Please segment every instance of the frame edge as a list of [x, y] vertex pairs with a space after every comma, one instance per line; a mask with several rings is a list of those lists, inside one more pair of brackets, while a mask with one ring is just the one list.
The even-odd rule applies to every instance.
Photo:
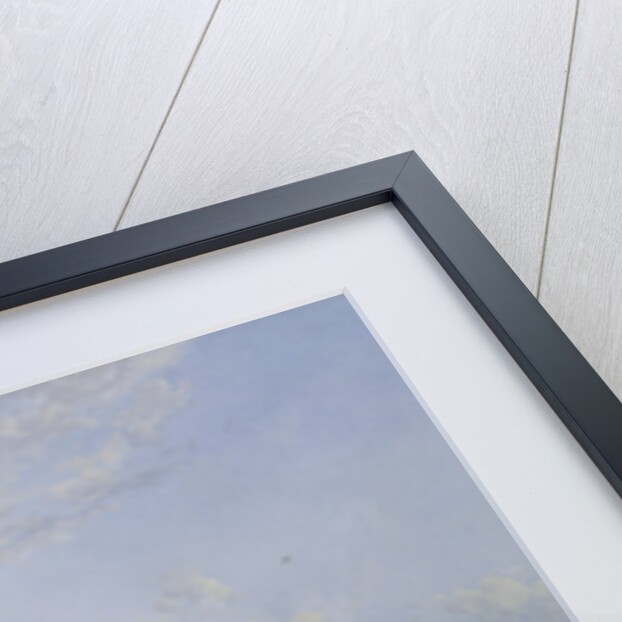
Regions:
[[611, 390], [486, 238], [417, 155], [413, 152], [396, 180], [393, 190], [393, 202], [398, 210], [561, 420], [618, 494], [622, 496], [622, 404]]
[[198, 255], [390, 201], [394, 183], [412, 153], [407, 152], [212, 205], [12, 260], [0, 264], [0, 311], [8, 309]]
[[614, 394], [415, 152], [411, 151], [312, 178], [5, 262], [0, 264], [0, 307], [1, 311], [191, 257], [391, 201], [561, 420], [621, 498], [622, 492], [622, 404]]

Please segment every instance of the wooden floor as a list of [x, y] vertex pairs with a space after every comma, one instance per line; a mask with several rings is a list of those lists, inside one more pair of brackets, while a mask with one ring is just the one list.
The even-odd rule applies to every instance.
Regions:
[[127, 0], [123, 3], [7, 0], [0, 9], [0, 261], [405, 150], [416, 150], [617, 393], [622, 398], [622, 123], [622, 4], [617, 0], [521, 0], [345, 0], [335, 1], [223, 0]]

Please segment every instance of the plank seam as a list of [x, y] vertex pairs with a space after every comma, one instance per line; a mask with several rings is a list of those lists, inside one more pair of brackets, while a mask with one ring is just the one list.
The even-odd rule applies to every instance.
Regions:
[[558, 127], [555, 150], [551, 181], [543, 230], [539, 267], [535, 289], [535, 297], [540, 300], [542, 281], [551, 217], [552, 206], [556, 181], [563, 128], [566, 110], [571, 67], [575, 42], [580, 0], [576, 0], [569, 50], [565, 80], [563, 92], [559, 123]]
[[154, 139], [148, 151], [144, 161], [134, 182], [123, 207], [113, 227], [113, 232], [118, 230], [125, 215], [148, 163], [152, 155], [163, 130], [169, 118], [175, 104], [206, 36], [222, 0], [217, 0], [215, 5], [200, 36], [197, 44], [183, 73], [179, 84], [168, 107], [161, 123], [157, 131]]

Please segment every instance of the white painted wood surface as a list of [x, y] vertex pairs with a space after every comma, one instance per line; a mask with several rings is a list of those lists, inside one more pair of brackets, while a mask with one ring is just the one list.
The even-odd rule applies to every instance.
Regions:
[[123, 227], [414, 148], [532, 289], [537, 281], [574, 11], [574, 0], [531, 1], [373, 0], [316, 1], [223, 0], [122, 220]]
[[542, 279], [541, 300], [547, 309], [617, 394], [622, 399], [622, 122], [622, 4], [616, 0], [580, 3], [568, 90], [568, 94]]
[[215, 0], [185, 0], [179, 3], [162, 0], [125, 0], [121, 2], [93, 0], [3, 0], [0, 4], [0, 261], [112, 230], [120, 214], [210, 16]]

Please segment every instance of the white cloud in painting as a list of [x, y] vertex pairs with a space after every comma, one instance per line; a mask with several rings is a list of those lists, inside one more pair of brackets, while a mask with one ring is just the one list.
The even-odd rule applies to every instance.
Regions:
[[205, 575], [195, 570], [177, 572], [168, 576], [162, 581], [160, 596], [155, 605], [162, 619], [168, 622], [192, 622], [199, 620], [212, 613], [220, 606], [234, 597], [234, 593], [226, 586], [216, 579]]
[[165, 375], [183, 353], [183, 346], [176, 346], [122, 361], [0, 397], [0, 561], [27, 554], [39, 548], [69, 539], [85, 520], [102, 512], [112, 510], [121, 493], [149, 485], [163, 475], [171, 466], [158, 456], [159, 435], [166, 422], [183, 408], [189, 398], [189, 388], [182, 382], [172, 381]]
[[298, 613], [287, 622], [326, 622], [326, 618], [322, 613], [309, 611], [304, 611]]
[[327, 618], [321, 611], [303, 610], [285, 617], [269, 615], [264, 611], [259, 611], [240, 594], [210, 575], [195, 569], [178, 571], [165, 576], [160, 583], [159, 594], [154, 606], [158, 622], [205, 622], [209, 619], [236, 622], [289, 622], [330, 622], [333, 618]]
[[129, 436], [138, 441], [150, 441], [156, 438], [161, 427], [173, 412], [173, 407], [177, 404], [185, 401], [187, 389], [186, 385], [174, 386], [162, 378], [152, 378], [143, 383], [142, 390], [135, 395], [133, 401], [127, 409], [120, 411], [115, 424]]
[[485, 622], [522, 622], [526, 620], [537, 620], [541, 622], [567, 622], [567, 618], [542, 581], [524, 582], [515, 578], [503, 576], [489, 576], [480, 580], [477, 585], [469, 589], [459, 589], [447, 594], [438, 596], [437, 600], [448, 613], [471, 616], [467, 618]]

